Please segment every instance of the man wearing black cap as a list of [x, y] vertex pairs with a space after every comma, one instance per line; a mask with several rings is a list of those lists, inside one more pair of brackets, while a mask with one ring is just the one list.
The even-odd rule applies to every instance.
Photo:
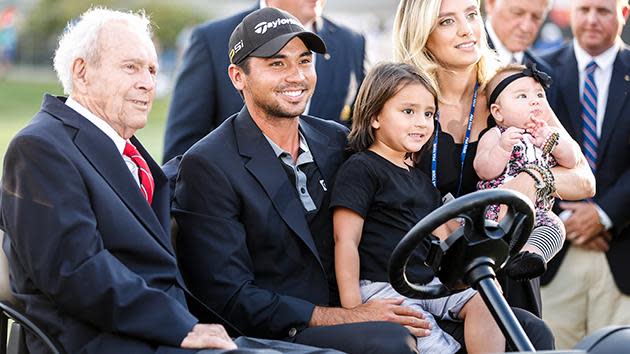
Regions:
[[249, 0], [255, 5], [245, 11], [200, 25], [192, 31], [190, 42], [183, 59], [182, 66], [176, 81], [170, 106], [165, 134], [163, 161], [165, 162], [183, 153], [195, 143], [220, 125], [222, 121], [242, 108], [243, 101], [232, 85], [226, 71], [230, 63], [225, 53], [230, 35], [245, 16], [260, 8], [273, 7], [287, 11], [298, 19], [305, 28], [318, 34], [326, 43], [328, 50], [328, 55], [314, 55], [314, 64], [319, 80], [306, 112], [310, 115], [348, 124], [351, 113], [351, 106], [364, 76], [364, 64], [366, 60], [366, 44], [364, 36], [339, 23], [333, 22], [321, 13], [327, 0]]
[[[299, 21], [287, 13], [273, 8], [265, 8], [247, 15], [231, 35], [229, 49], [229, 77], [244, 99], [246, 106], [186, 152], [181, 162], [172, 212], [178, 224], [177, 252], [184, 276], [193, 293], [248, 335], [332, 348], [352, 353], [406, 353], [415, 351], [415, 341], [410, 334], [425, 335], [430, 327], [419, 312], [399, 306], [400, 301], [392, 300], [375, 301], [350, 309], [332, 307], [335, 295], [329, 293], [329, 284], [335, 289], [332, 265], [332, 227], [329, 209], [329, 187], [339, 166], [344, 160], [347, 129], [338, 123], [302, 115], [316, 83], [312, 52], [325, 53], [327, 48], [317, 35], [304, 30]], [[364, 322], [379, 319], [392, 322]]]

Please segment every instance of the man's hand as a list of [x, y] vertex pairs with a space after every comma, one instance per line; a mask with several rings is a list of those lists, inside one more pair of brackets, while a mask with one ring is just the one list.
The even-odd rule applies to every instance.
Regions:
[[599, 215], [596, 207], [593, 203], [587, 202], [559, 202], [559, 207], [565, 210], [570, 210], [572, 213], [570, 217], [564, 222], [566, 228], [567, 238], [572, 244], [581, 246], [587, 243], [593, 239], [605, 229], [600, 222]]
[[397, 299], [382, 299], [369, 301], [350, 310], [356, 318], [362, 321], [385, 321], [398, 323], [404, 326], [415, 336], [419, 337], [428, 336], [430, 333], [431, 325], [422, 312], [416, 310], [410, 307], [402, 306], [403, 298]]
[[425, 318], [424, 314], [410, 307], [402, 306], [403, 298], [396, 299], [383, 299], [373, 300], [350, 309], [326, 307], [315, 307], [310, 321], [309, 326], [313, 327], [362, 322], [379, 321], [384, 321], [397, 323], [404, 326], [414, 335], [418, 337], [426, 336], [430, 334], [431, 324]]
[[609, 249], [609, 243], [612, 238], [611, 234], [607, 231], [602, 231], [589, 241], [578, 247], [581, 247], [587, 250], [598, 252], [607, 252]]
[[184, 339], [181, 344], [181, 348], [192, 349], [237, 349], [236, 345], [229, 336], [223, 326], [218, 324], [196, 324]]

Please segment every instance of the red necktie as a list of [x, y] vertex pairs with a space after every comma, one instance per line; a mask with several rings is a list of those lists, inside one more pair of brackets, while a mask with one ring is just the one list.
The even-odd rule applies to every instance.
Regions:
[[151, 204], [153, 199], [154, 183], [150, 170], [146, 162], [135, 147], [131, 143], [127, 142], [123, 152], [123, 155], [128, 157], [137, 165], [138, 169], [138, 175], [140, 182], [140, 189], [148, 203]]

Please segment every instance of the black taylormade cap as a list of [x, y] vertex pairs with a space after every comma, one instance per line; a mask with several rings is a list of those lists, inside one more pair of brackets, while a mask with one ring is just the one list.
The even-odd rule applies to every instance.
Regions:
[[314, 33], [307, 31], [295, 17], [284, 11], [271, 7], [267, 7], [255, 11], [245, 17], [232, 33], [229, 42], [229, 58], [231, 63], [237, 64], [241, 62], [249, 56], [267, 58], [272, 56], [279, 52], [290, 40], [297, 36], [301, 39], [309, 50], [322, 54], [326, 54], [326, 47], [322, 39]]

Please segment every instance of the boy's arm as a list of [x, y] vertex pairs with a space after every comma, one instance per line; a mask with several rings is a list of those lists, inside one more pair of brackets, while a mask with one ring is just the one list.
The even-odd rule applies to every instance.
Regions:
[[505, 167], [509, 161], [511, 154], [511, 150], [509, 151], [500, 146], [501, 135], [498, 129], [493, 128], [481, 137], [478, 146], [477, 153], [474, 160], [474, 168], [479, 177], [483, 180], [490, 180], [496, 178], [504, 171]]
[[335, 268], [341, 303], [344, 308], [354, 308], [362, 303], [359, 284], [360, 270], [360, 263], [358, 249], [361, 238], [364, 220], [362, 216], [348, 208], [336, 207], [333, 213], [334, 238], [335, 242]]

